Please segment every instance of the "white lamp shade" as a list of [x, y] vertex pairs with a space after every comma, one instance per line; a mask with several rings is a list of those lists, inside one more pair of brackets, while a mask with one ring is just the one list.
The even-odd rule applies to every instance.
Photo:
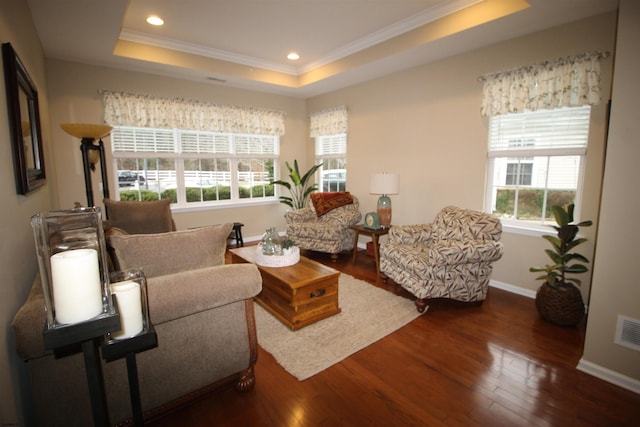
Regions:
[[370, 194], [398, 194], [399, 188], [399, 175], [392, 173], [379, 173], [371, 175], [370, 184]]

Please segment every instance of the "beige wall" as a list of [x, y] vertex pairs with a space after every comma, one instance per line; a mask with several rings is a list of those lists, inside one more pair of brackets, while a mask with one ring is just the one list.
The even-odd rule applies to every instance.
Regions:
[[[348, 189], [360, 197], [363, 212], [375, 209], [377, 196], [368, 194], [370, 173], [386, 171], [400, 174], [400, 194], [391, 196], [393, 207], [393, 223], [402, 224], [430, 221], [441, 207], [451, 204], [482, 210], [484, 201], [487, 148], [488, 120], [479, 115], [483, 89], [478, 77], [484, 74], [589, 51], [614, 51], [616, 14], [610, 13], [474, 51], [308, 100], [309, 113], [335, 105], [347, 105], [349, 110], [348, 173]], [[504, 233], [505, 254], [495, 267], [492, 279], [533, 292], [540, 284], [528, 270], [531, 265], [543, 265], [548, 261], [544, 252], [548, 244], [538, 236], [527, 236]], [[602, 62], [602, 105], [593, 108], [587, 159], [582, 218], [597, 220], [604, 148], [606, 102], [609, 98], [612, 61], [610, 57]], [[590, 241], [583, 251], [592, 260], [596, 228], [584, 229], [584, 234]], [[589, 278], [583, 276], [583, 293], [588, 296]]]
[[[86, 199], [79, 140], [68, 135], [60, 129], [59, 124], [68, 122], [103, 123], [102, 98], [98, 91], [105, 89], [162, 97], [191, 99], [226, 104], [274, 109], [286, 112], [285, 124], [286, 134], [281, 139], [281, 160], [301, 159], [302, 167], [306, 167], [307, 150], [311, 147], [307, 142], [307, 114], [304, 100], [231, 88], [220, 85], [193, 82], [152, 75], [51, 60], [47, 62], [47, 71], [50, 84], [50, 95], [53, 141], [55, 149], [55, 162], [59, 172], [57, 176], [58, 202], [60, 208], [69, 208], [77, 201], [86, 206]], [[235, 221], [244, 223], [243, 235], [248, 238], [260, 236], [268, 226], [276, 226], [279, 231], [284, 231], [284, 205], [275, 203], [245, 208], [215, 209], [185, 212], [173, 211], [178, 229]], [[110, 153], [110, 138], [105, 138], [107, 157], [107, 170], [111, 177], [109, 187], [113, 199], [117, 190], [117, 183], [112, 176], [114, 170]], [[96, 205], [101, 205], [102, 192], [98, 185], [101, 180], [99, 170], [93, 174], [94, 200]]]
[[[610, 380], [620, 374], [640, 381], [640, 352], [614, 344], [614, 337], [618, 314], [630, 317], [640, 324], [640, 287], [635, 268], [639, 252], [640, 224], [637, 217], [640, 210], [640, 198], [637, 186], [636, 162], [640, 157], [640, 140], [638, 136], [638, 121], [640, 110], [637, 99], [640, 94], [638, 79], [640, 72], [640, 56], [638, 52], [638, 41], [640, 37], [640, 4], [635, 0], [621, 0], [620, 10], [610, 129], [606, 162], [600, 226], [585, 346], [580, 368]], [[625, 378], [617, 378], [621, 384], [625, 386]], [[636, 390], [640, 390], [640, 386], [635, 384]]]
[[0, 42], [11, 43], [38, 89], [47, 178], [47, 185], [26, 196], [17, 195], [16, 193], [4, 79], [0, 78], [0, 167], [0, 269], [3, 278], [0, 283], [0, 424], [5, 425], [16, 423], [20, 418], [16, 407], [21, 405], [20, 390], [25, 388], [19, 384], [25, 381], [25, 371], [14, 350], [14, 340], [11, 331], [11, 323], [13, 316], [25, 299], [37, 268], [32, 233], [29, 220], [35, 212], [50, 210], [51, 204], [52, 177], [56, 175], [51, 159], [49, 113], [44, 58], [41, 44], [36, 35], [26, 0], [0, 0]]

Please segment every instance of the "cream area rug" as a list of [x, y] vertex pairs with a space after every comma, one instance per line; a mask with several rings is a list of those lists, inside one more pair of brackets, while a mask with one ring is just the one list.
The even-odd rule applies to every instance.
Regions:
[[302, 381], [324, 370], [400, 328], [419, 316], [413, 301], [398, 296], [348, 275], [341, 274], [339, 278], [339, 305], [342, 312], [293, 332], [257, 304], [255, 305], [258, 343], [263, 349], [272, 354], [280, 365], [299, 380]]

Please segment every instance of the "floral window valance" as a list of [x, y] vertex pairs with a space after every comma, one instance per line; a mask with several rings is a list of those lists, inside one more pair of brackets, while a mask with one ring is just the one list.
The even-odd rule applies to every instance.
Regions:
[[346, 106], [342, 106], [320, 111], [311, 114], [310, 119], [310, 136], [314, 137], [340, 134], [344, 133], [348, 133], [348, 115]]
[[272, 135], [284, 135], [284, 112], [257, 108], [222, 105], [183, 99], [156, 98], [152, 96], [110, 91], [103, 91], [104, 121], [113, 126], [129, 126], [155, 128], [170, 128], [229, 133]]
[[480, 80], [484, 81], [482, 106], [481, 110], [482, 116], [490, 116], [536, 110], [599, 104], [600, 100], [600, 60], [610, 54], [597, 52], [577, 55], [527, 66], [511, 70], [484, 75]]

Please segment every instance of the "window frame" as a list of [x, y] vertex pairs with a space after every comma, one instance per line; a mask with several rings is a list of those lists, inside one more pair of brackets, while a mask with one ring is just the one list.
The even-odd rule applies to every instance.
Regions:
[[[318, 192], [325, 192], [325, 178], [324, 180], [325, 173], [330, 174], [335, 173], [329, 171], [340, 170], [342, 169], [338, 169], [326, 168], [324, 164], [326, 160], [342, 162], [344, 166], [344, 179], [342, 187], [340, 184], [340, 176], [338, 176], [336, 181], [328, 180], [328, 188], [326, 191], [346, 191], [347, 185], [347, 145], [348, 137], [347, 133], [337, 133], [339, 134], [327, 135], [320, 135], [315, 137], [315, 154], [316, 164], [323, 163], [323, 166], [318, 169], [316, 173], [316, 181], [318, 184]], [[341, 139], [337, 143], [337, 145], [341, 145], [344, 149], [344, 151], [335, 151], [324, 154], [324, 149], [321, 149], [327, 139]], [[332, 188], [332, 183], [336, 182], [335, 189]]]
[[[270, 181], [276, 176], [280, 157], [280, 137], [276, 135], [258, 135], [224, 132], [200, 131], [185, 129], [176, 129], [148, 128], [129, 126], [114, 126], [111, 136], [113, 176], [117, 186], [117, 197], [119, 201], [121, 188], [118, 179], [119, 171], [117, 162], [121, 159], [135, 159], [137, 163], [146, 159], [156, 160], [163, 159], [173, 159], [177, 200], [173, 201], [171, 205], [171, 210], [187, 211], [206, 210], [279, 203], [275, 189], [273, 195], [261, 197], [253, 197], [250, 191], [250, 197], [240, 197], [239, 166], [242, 162], [259, 160], [264, 162], [266, 166], [271, 161]], [[192, 160], [224, 160], [229, 162], [229, 177], [230, 199], [187, 201], [187, 188], [193, 188], [187, 185], [185, 177], [185, 162]], [[173, 151], [133, 151], [117, 150], [117, 139], [119, 129], [168, 132], [172, 134]], [[183, 149], [186, 142], [182, 137], [189, 134], [210, 136], [215, 142], [218, 137], [229, 139], [229, 150], [225, 152], [213, 152], [187, 151]], [[238, 140], [243, 138], [250, 139], [254, 138], [271, 140], [268, 144], [272, 144], [273, 151], [269, 153], [245, 152], [240, 153], [238, 147]], [[164, 190], [158, 187], [159, 197]], [[144, 173], [137, 168], [138, 173]], [[139, 184], [135, 189], [140, 190]], [[244, 144], [249, 147], [250, 142]], [[211, 186], [220, 188], [225, 186]], [[145, 175], [145, 181], [149, 179]]]
[[[514, 149], [505, 148], [492, 150], [492, 142], [493, 122], [498, 116], [489, 117], [489, 123], [486, 182], [485, 189], [485, 212], [493, 213], [495, 203], [494, 194], [498, 187], [512, 187], [516, 189], [525, 188], [541, 188], [532, 182], [531, 185], [507, 185], [506, 182], [496, 185], [493, 181], [495, 177], [497, 161], [501, 159], [507, 164], [520, 162], [525, 163], [533, 163], [538, 159], [546, 157], [548, 164], [555, 158], [569, 158], [575, 156], [579, 157], [579, 165], [576, 175], [576, 184], [574, 202], [576, 220], [579, 220], [581, 210], [587, 154], [588, 139], [591, 122], [591, 109], [589, 105], [580, 107], [571, 107], [554, 110], [544, 110], [539, 113], [553, 114], [570, 110], [575, 110], [578, 115], [582, 114], [586, 115], [586, 127], [580, 130], [584, 139], [584, 146], [578, 147], [573, 145], [553, 147], [545, 146], [538, 148], [532, 147], [528, 144], [514, 143]], [[500, 217], [504, 231], [519, 234], [538, 236], [549, 233], [550, 225], [555, 225], [554, 219], [548, 217], [537, 221]], [[546, 192], [554, 188], [548, 185], [549, 169], [547, 168], [545, 174], [545, 185], [542, 189]], [[518, 116], [531, 115], [537, 112], [528, 112], [511, 114], [508, 116]], [[529, 132], [521, 137], [520, 141], [529, 138], [532, 131], [529, 129], [524, 132]], [[535, 164], [532, 168], [532, 175], [537, 173]], [[507, 144], [511, 146], [511, 141]]]

